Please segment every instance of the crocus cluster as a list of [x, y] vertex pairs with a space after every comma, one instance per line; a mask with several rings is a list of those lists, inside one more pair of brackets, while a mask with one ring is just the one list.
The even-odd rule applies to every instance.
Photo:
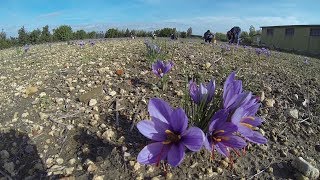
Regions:
[[170, 71], [174, 64], [172, 61], [171, 61], [167, 63], [165, 63], [165, 62], [161, 60], [157, 60], [156, 62], [152, 64], [152, 72], [157, 76], [161, 78], [162, 78]]
[[82, 49], [85, 45], [85, 42], [84, 41], [80, 41], [79, 44], [79, 45]]
[[95, 41], [94, 40], [90, 40], [89, 42], [91, 46], [94, 46], [95, 45]]
[[[188, 117], [194, 116], [187, 116], [184, 110], [180, 108], [174, 109], [167, 103], [160, 99], [154, 98], [149, 101], [148, 110], [152, 120], [143, 120], [137, 124], [138, 130], [146, 137], [154, 141], [142, 149], [138, 156], [138, 162], [145, 164], [157, 164], [162, 160], [166, 160], [171, 166], [178, 166], [182, 161], [185, 154], [185, 148], [194, 151], [199, 151], [203, 146], [212, 153], [213, 158], [215, 150], [224, 156], [231, 158], [231, 150], [239, 155], [238, 150], [245, 148], [247, 145], [247, 141], [258, 144], [263, 144], [267, 143], [267, 139], [261, 134], [254, 129], [263, 123], [262, 119], [256, 116], [258, 110], [260, 105], [256, 97], [250, 92], [244, 91], [242, 87], [242, 81], [235, 79], [235, 72], [232, 72], [227, 78], [224, 84], [221, 107], [214, 109], [214, 113], [204, 113], [209, 117], [210, 121], [206, 122], [208, 124], [199, 128], [195, 127], [188, 127]], [[207, 107], [203, 105], [209, 105], [207, 109], [201, 109], [211, 111], [213, 106], [208, 104], [213, 104], [215, 92], [215, 83], [212, 79], [207, 85], [200, 83], [199, 87], [194, 81], [189, 81], [189, 91], [191, 100], [198, 106]], [[192, 124], [198, 124], [193, 122]]]
[[151, 120], [146, 120], [140, 121], [137, 125], [138, 130], [146, 137], [154, 141], [154, 142], [144, 147], [140, 152], [137, 159], [139, 163], [146, 164], [158, 164], [162, 160], [166, 160], [170, 165], [174, 166], [178, 166], [182, 161], [185, 155], [185, 148], [186, 148], [192, 151], [198, 151], [202, 148], [204, 140], [204, 134], [202, 130], [196, 127], [188, 127], [188, 118], [183, 109], [179, 108], [174, 109], [167, 103], [160, 99], [154, 98], [149, 101], [148, 108]]
[[270, 50], [269, 50], [265, 48], [256, 48], [255, 51], [258, 56], [263, 55], [267, 56], [268, 57], [272, 56], [271, 55], [271, 54]]

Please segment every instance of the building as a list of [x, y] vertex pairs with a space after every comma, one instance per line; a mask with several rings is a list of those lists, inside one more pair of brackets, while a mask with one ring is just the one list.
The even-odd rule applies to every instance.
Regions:
[[285, 50], [298, 52], [306, 54], [320, 55], [320, 25], [289, 25], [287, 26], [264, 26], [260, 28], [262, 28], [261, 41], [261, 45], [266, 46], [272, 48]]

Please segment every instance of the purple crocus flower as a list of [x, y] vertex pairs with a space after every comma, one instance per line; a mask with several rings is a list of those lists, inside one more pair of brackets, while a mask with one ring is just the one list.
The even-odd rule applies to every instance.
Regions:
[[230, 157], [229, 149], [239, 149], [243, 148], [247, 145], [245, 141], [241, 138], [238, 136], [234, 135], [237, 131], [238, 130], [237, 126], [230, 122], [227, 122], [228, 115], [228, 111], [224, 109], [222, 109], [215, 113], [213, 117], [209, 126], [209, 131], [205, 140], [204, 144], [206, 148], [207, 149], [212, 152], [212, 157], [214, 157], [214, 149], [215, 149], [221, 154], [227, 157]]
[[210, 80], [210, 81], [207, 85], [203, 85], [201, 82], [198, 88], [197, 84], [193, 81], [190, 81], [189, 84], [189, 92], [192, 99], [195, 103], [199, 105], [203, 100], [206, 100], [206, 104], [210, 102], [213, 98], [215, 91], [215, 82], [214, 80]]
[[151, 117], [151, 120], [146, 120], [140, 121], [137, 125], [138, 130], [146, 137], [156, 142], [154, 142], [146, 146], [142, 149], [138, 155], [137, 160], [139, 163], [146, 164], [158, 164], [162, 160], [167, 160], [168, 163], [173, 166], [178, 166], [182, 161], [185, 155], [185, 147], [192, 151], [199, 151], [203, 145], [204, 139], [204, 134], [201, 129], [195, 127], [191, 127], [187, 129], [188, 125], [188, 119], [183, 109], [179, 108], [173, 109], [169, 104], [162, 100], [157, 98], [154, 98], [149, 101], [148, 108], [149, 113]]
[[246, 106], [246, 108], [250, 108], [258, 110], [259, 106], [257, 98], [250, 92], [243, 92], [242, 84], [242, 80], [235, 80], [235, 72], [232, 72], [227, 78], [225, 84], [224, 83], [223, 100], [223, 105], [224, 109], [228, 109], [229, 111], [234, 112], [238, 107], [242, 106]]
[[161, 78], [167, 73], [168, 73], [173, 66], [174, 65], [172, 61], [171, 61], [166, 64], [163, 61], [159, 60], [152, 65], [152, 70], [154, 74]]
[[239, 100], [238, 96], [242, 93], [243, 89], [242, 88], [242, 81], [240, 80], [235, 80], [235, 72], [232, 72], [227, 78], [224, 84], [223, 99], [223, 106], [225, 109], [229, 109], [235, 106], [237, 98]]
[[255, 53], [259, 56], [263, 53], [261, 49], [260, 48], [256, 48], [255, 51]]
[[249, 107], [243, 106], [236, 109], [231, 118], [231, 122], [237, 126], [238, 130], [243, 137], [247, 140], [251, 142], [259, 144], [263, 144], [267, 143], [267, 140], [263, 135], [258, 132], [252, 129], [262, 124], [263, 120], [261, 118], [254, 116], [259, 108], [253, 106]]

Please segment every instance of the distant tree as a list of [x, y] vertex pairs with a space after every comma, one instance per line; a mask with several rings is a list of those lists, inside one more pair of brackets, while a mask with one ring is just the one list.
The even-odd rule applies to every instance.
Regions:
[[249, 34], [248, 32], [244, 31], [243, 31], [240, 36], [242, 43], [247, 45], [251, 45], [253, 41], [252, 39], [253, 39]]
[[108, 29], [105, 34], [105, 38], [113, 38], [118, 37], [119, 33], [118, 29], [112, 28], [110, 29]]
[[180, 32], [180, 37], [182, 38], [186, 38], [187, 36], [187, 32], [183, 31], [184, 32]]
[[135, 30], [131, 30], [130, 33], [131, 34], [135, 36], [136, 36], [136, 31]]
[[77, 31], [73, 33], [73, 39], [86, 39], [87, 37], [87, 33], [83, 30], [77, 30]]
[[24, 27], [25, 26], [21, 27], [18, 31], [18, 40], [20, 45], [24, 45], [28, 43], [29, 43], [29, 37]]
[[228, 40], [227, 39], [227, 35], [226, 34], [217, 32], [215, 35], [215, 38], [220, 41], [227, 42]]
[[189, 28], [188, 29], [186, 33], [186, 36], [189, 37], [191, 37], [192, 33], [192, 28], [191, 27]]
[[156, 29], [155, 34], [157, 34], [157, 36], [162, 37], [168, 37], [172, 34], [175, 34], [176, 32], [176, 28], [162, 28], [164, 29], [157, 30]]
[[49, 26], [47, 25], [43, 27], [42, 30], [40, 38], [41, 43], [42, 42], [51, 42], [52, 40], [52, 36], [49, 30]]
[[0, 38], [1, 40], [5, 40], [6, 38], [6, 34], [2, 28], [2, 30], [0, 34]]
[[93, 39], [97, 38], [96, 35], [97, 37], [97, 33], [94, 31], [90, 31], [92, 32], [87, 33], [87, 38]]
[[255, 30], [254, 26], [251, 25], [249, 29], [249, 36], [252, 37], [256, 34], [256, 30]]
[[37, 29], [35, 30], [34, 30], [30, 33], [29, 37], [31, 45], [32, 44], [36, 44], [40, 43], [41, 35], [41, 30]]
[[72, 33], [72, 28], [70, 26], [64, 25], [59, 26], [56, 30], [55, 28], [53, 34], [55, 40], [60, 41], [67, 41], [72, 39], [73, 31]]
[[127, 28], [125, 32], [125, 37], [130, 37], [131, 34], [130, 33], [129, 29]]
[[96, 32], [96, 38], [104, 38], [105, 37], [105, 33], [102, 31], [98, 32]]

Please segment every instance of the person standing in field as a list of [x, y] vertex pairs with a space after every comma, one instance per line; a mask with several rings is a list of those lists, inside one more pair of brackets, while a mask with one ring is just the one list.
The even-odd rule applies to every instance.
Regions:
[[206, 42], [211, 43], [214, 36], [210, 31], [211, 30], [207, 30], [204, 34], [204, 37], [203, 37], [205, 41]]
[[229, 41], [229, 43], [237, 43], [238, 46], [240, 39], [241, 28], [237, 26], [236, 26], [234, 27], [230, 30], [227, 32], [227, 36]]

